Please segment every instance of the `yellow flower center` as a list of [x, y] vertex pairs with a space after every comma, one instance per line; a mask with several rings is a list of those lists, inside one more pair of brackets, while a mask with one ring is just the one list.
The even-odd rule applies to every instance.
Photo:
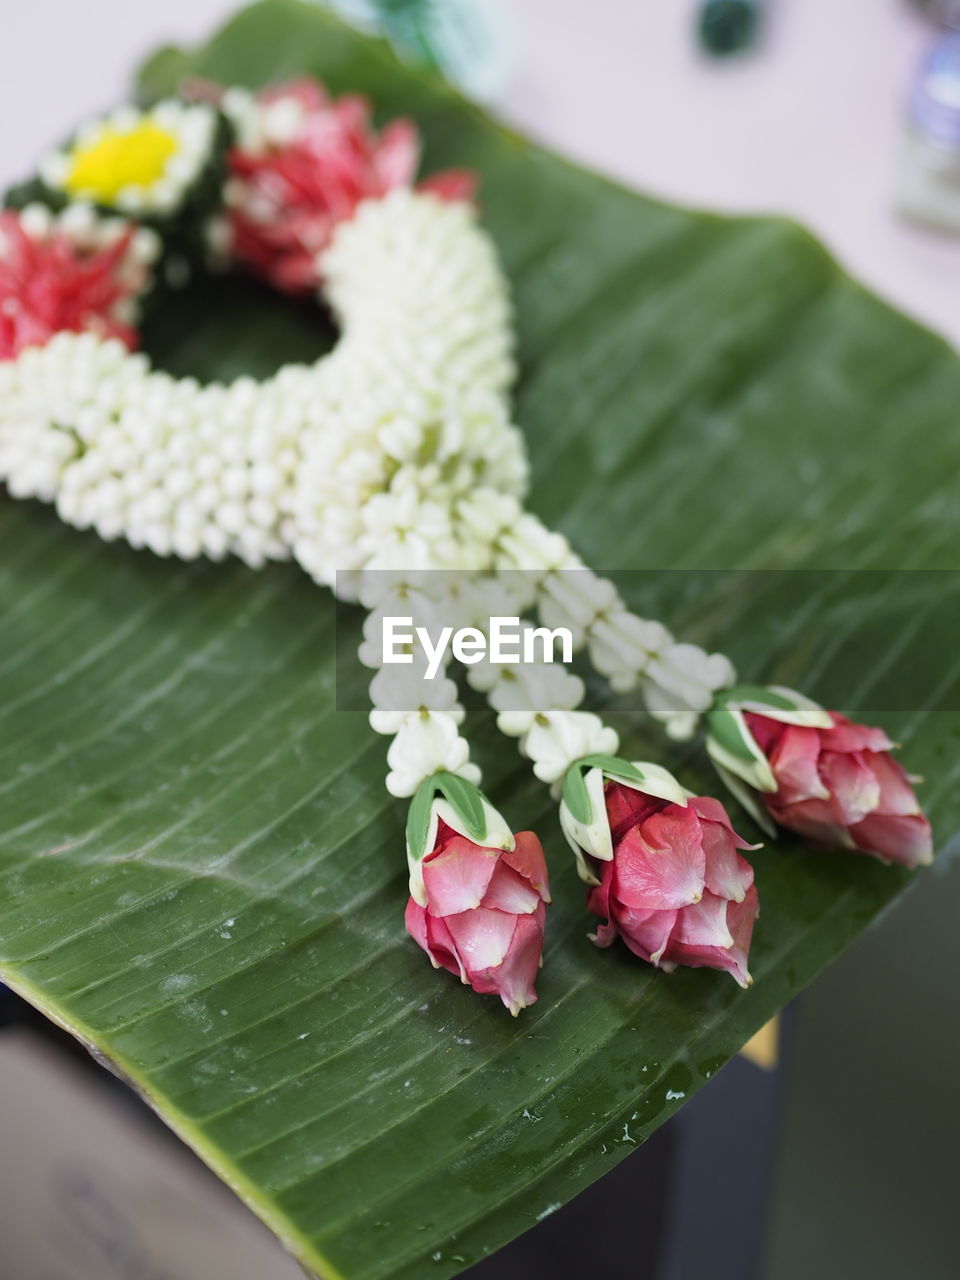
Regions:
[[95, 139], [74, 148], [71, 154], [71, 163], [64, 185], [67, 191], [74, 196], [84, 195], [104, 204], [114, 204], [120, 192], [129, 187], [148, 188], [162, 177], [168, 162], [179, 148], [177, 136], [146, 119], [132, 130], [122, 132], [109, 125], [104, 126]]

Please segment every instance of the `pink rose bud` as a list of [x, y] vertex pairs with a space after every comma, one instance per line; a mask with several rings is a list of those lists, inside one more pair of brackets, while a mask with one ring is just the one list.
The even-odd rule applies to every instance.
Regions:
[[411, 894], [405, 914], [407, 932], [427, 953], [435, 967], [444, 967], [480, 994], [497, 994], [513, 1015], [537, 1000], [534, 983], [541, 962], [544, 940], [545, 906], [550, 900], [547, 870], [541, 843], [531, 831], [513, 835], [503, 819], [475, 787], [453, 774], [439, 772], [423, 784], [412, 801], [407, 836]]
[[605, 920], [592, 938], [598, 946], [607, 947], [619, 936], [638, 957], [668, 971], [679, 965], [720, 969], [730, 973], [741, 987], [749, 986], [748, 953], [759, 904], [751, 866], [737, 851], [752, 848], [734, 832], [723, 805], [713, 798], [690, 796], [668, 772], [659, 766], [604, 757], [589, 757], [573, 766], [566, 776], [560, 821], [578, 860], [581, 878], [591, 885], [586, 905]]
[[911, 868], [931, 863], [933, 855], [931, 826], [920, 808], [909, 777], [890, 754], [894, 745], [882, 730], [857, 724], [787, 689], [743, 686], [725, 692], [723, 700], [708, 713], [708, 749], [725, 781], [760, 822], [769, 829], [770, 820], [822, 846], [858, 851]]

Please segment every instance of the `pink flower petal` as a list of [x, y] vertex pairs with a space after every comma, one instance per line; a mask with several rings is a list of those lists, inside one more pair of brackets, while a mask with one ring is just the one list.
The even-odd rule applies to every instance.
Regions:
[[698, 901], [705, 887], [705, 860], [700, 822], [693, 808], [671, 804], [645, 821], [640, 828], [630, 830], [616, 846], [614, 862], [615, 891], [618, 901], [627, 906], [648, 910], [671, 910]]
[[610, 894], [615, 880], [615, 862], [600, 863], [601, 884], [592, 888], [587, 894], [587, 908], [594, 914], [606, 920], [589, 938], [599, 947], [609, 947], [619, 935], [632, 951], [646, 961], [657, 964], [676, 917], [676, 911], [660, 911], [636, 910], [625, 906]]
[[735, 947], [742, 951], [745, 961], [750, 948], [755, 922], [759, 915], [759, 896], [756, 887], [752, 886], [745, 897], [743, 902], [731, 904], [727, 912], [727, 925], [734, 939]]
[[307, 111], [316, 112], [327, 106], [330, 101], [324, 86], [320, 82], [309, 77], [303, 76], [281, 84], [269, 86], [262, 90], [258, 96], [262, 102], [271, 103], [290, 98], [294, 100]]
[[691, 799], [689, 803], [700, 817], [724, 826], [731, 834], [737, 848], [744, 850], [752, 850], [761, 847], [747, 841], [735, 831], [725, 806], [716, 798], [708, 796], [698, 796]]
[[880, 799], [880, 786], [874, 771], [869, 767], [860, 754], [841, 754], [829, 751], [822, 751], [819, 766], [821, 777], [829, 789], [833, 799], [833, 810], [840, 824], [846, 826], [859, 822], [878, 807]]
[[838, 822], [831, 801], [814, 799], [780, 807], [776, 797], [764, 797], [771, 815], [777, 823], [817, 844], [835, 848], [850, 848], [854, 845], [842, 824]]
[[533, 913], [541, 903], [541, 896], [530, 882], [506, 864], [501, 855], [482, 900], [482, 906], [518, 915]]
[[819, 730], [823, 750], [845, 753], [851, 753], [866, 750], [877, 752], [888, 752], [894, 745], [883, 730], [855, 723], [836, 712], [829, 712], [835, 726], [831, 730]]
[[820, 755], [820, 733], [815, 729], [789, 725], [785, 726], [769, 759], [775, 777], [779, 785], [777, 796], [778, 804], [785, 805], [813, 799], [827, 799], [830, 793], [821, 778], [818, 766]]
[[744, 720], [747, 727], [759, 746], [764, 755], [769, 759], [786, 726], [782, 723], [754, 712], [744, 711]]
[[436, 963], [458, 976], [463, 983], [467, 983], [469, 978], [454, 939], [447, 928], [445, 921], [428, 914], [427, 919], [428, 950], [431, 957]]
[[451, 169], [435, 173], [418, 184], [418, 191], [432, 193], [445, 202], [472, 202], [475, 198], [478, 183], [476, 174], [467, 169]]
[[742, 903], [730, 903], [727, 908], [726, 923], [732, 938], [732, 945], [724, 947], [698, 946], [672, 942], [665, 956], [671, 962], [692, 967], [708, 967], [730, 973], [741, 987], [748, 987], [752, 980], [748, 968], [748, 959], [753, 930], [758, 911], [758, 898], [756, 887], [751, 887]]
[[728, 900], [706, 891], [700, 902], [684, 908], [678, 912], [673, 938], [676, 943], [691, 948], [725, 948], [733, 945], [733, 938], [727, 923]]
[[426, 910], [418, 904], [413, 897], [409, 897], [405, 913], [405, 926], [408, 933], [424, 951], [428, 949], [426, 921]]
[[444, 922], [455, 944], [457, 953], [467, 973], [472, 974], [500, 966], [507, 955], [519, 919], [510, 913], [480, 907], [458, 914], [445, 917]]
[[502, 962], [497, 966], [481, 971], [471, 971], [471, 986], [481, 994], [498, 994], [506, 1007], [515, 1015], [522, 1009], [536, 1002], [535, 983], [541, 960], [544, 937], [543, 931], [545, 908], [541, 902], [535, 914], [518, 917], [510, 944]]
[[729, 825], [703, 819], [701, 823], [703, 846], [706, 860], [705, 887], [712, 893], [738, 902], [742, 900], [753, 881], [753, 871], [751, 866], [737, 851], [738, 840]]
[[412, 185], [420, 160], [420, 141], [417, 129], [408, 119], [396, 119], [384, 129], [374, 155], [373, 162], [380, 188], [385, 193], [397, 187], [404, 187]]
[[929, 822], [923, 814], [905, 816], [874, 813], [850, 828], [850, 836], [860, 851], [874, 855], [886, 861], [893, 861], [910, 868], [931, 864], [933, 857], [932, 833]]
[[610, 905], [610, 893], [613, 882], [614, 868], [613, 862], [603, 862], [600, 867], [601, 881], [600, 885], [591, 887], [587, 895], [587, 908], [593, 914], [608, 920], [612, 918], [612, 913]]
[[588, 935], [591, 941], [600, 948], [607, 948], [612, 945], [620, 935], [617, 925], [610, 921], [605, 923], [598, 925], [594, 933]]
[[919, 815], [921, 811], [916, 795], [904, 769], [887, 752], [877, 753], [864, 751], [863, 758], [868, 767], [873, 771], [880, 788], [880, 798], [875, 812], [885, 815], [912, 816]]
[[550, 902], [550, 892], [547, 866], [541, 842], [533, 832], [525, 831], [516, 833], [514, 850], [504, 850], [501, 856], [503, 861], [531, 883], [545, 902]]
[[617, 912], [616, 930], [630, 950], [644, 960], [658, 967], [667, 948], [678, 917], [680, 913], [672, 910], [645, 912], [624, 908]]
[[650, 796], [645, 793], [612, 781], [607, 781], [604, 790], [604, 800], [612, 841], [615, 847], [631, 827], [638, 826], [649, 817], [666, 807], [667, 802]]
[[430, 915], [441, 917], [462, 913], [480, 906], [500, 858], [497, 850], [485, 849], [462, 837], [457, 836], [449, 840], [437, 851], [427, 855], [421, 864]]
[[466, 982], [465, 972], [456, 952], [456, 947], [443, 922], [432, 917], [411, 897], [408, 901], [405, 916], [405, 923], [408, 933], [427, 953], [435, 967], [443, 967]]

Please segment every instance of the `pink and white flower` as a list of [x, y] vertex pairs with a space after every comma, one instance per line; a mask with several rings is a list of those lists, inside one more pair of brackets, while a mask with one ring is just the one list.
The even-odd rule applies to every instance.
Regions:
[[32, 205], [20, 211], [0, 211], [0, 360], [14, 359], [25, 347], [43, 345], [58, 331], [91, 332], [105, 338], [118, 338], [130, 348], [137, 346], [137, 300], [150, 283], [152, 265], [160, 246], [154, 234], [120, 218], [100, 219], [88, 205], [73, 205], [57, 216], [42, 206]]
[[[513, 1015], [536, 1001], [535, 981], [542, 958], [546, 904], [550, 901], [547, 869], [540, 840], [530, 831], [512, 835], [501, 817], [471, 785], [457, 778], [452, 804], [447, 798], [433, 799], [424, 835], [408, 841], [411, 892], [404, 919], [408, 933], [426, 951], [435, 967], [444, 967], [479, 994], [496, 994]], [[466, 793], [482, 806], [481, 833], [456, 799]], [[437, 780], [451, 775], [438, 775], [424, 784], [432, 797]], [[418, 857], [417, 845], [425, 849]]]
[[[229, 256], [282, 291], [297, 294], [312, 292], [321, 280], [318, 261], [340, 223], [351, 218], [362, 200], [381, 198], [398, 187], [412, 187], [420, 163], [421, 143], [415, 124], [405, 119], [394, 120], [378, 134], [373, 127], [369, 102], [356, 94], [333, 99], [318, 81], [300, 79], [253, 95], [232, 89], [223, 96], [223, 108], [234, 124], [237, 139], [228, 156], [227, 213], [215, 236]], [[420, 185], [445, 200], [471, 200], [476, 182], [468, 171], [447, 171], [433, 176]]]
[[912, 868], [931, 863], [933, 856], [931, 827], [919, 804], [910, 778], [891, 754], [894, 744], [883, 730], [855, 723], [786, 688], [743, 686], [729, 690], [708, 715], [708, 750], [724, 780], [763, 826], [775, 823], [825, 847], [858, 851]]
[[666, 770], [654, 765], [599, 758], [580, 762], [567, 774], [560, 822], [577, 856], [581, 878], [591, 885], [586, 905], [605, 921], [592, 936], [597, 946], [608, 947], [619, 937], [640, 958], [667, 971], [679, 965], [716, 968], [730, 973], [741, 987], [749, 985], [748, 956], [759, 903], [752, 868], [738, 850], [754, 848], [735, 833], [723, 805], [713, 798], [690, 796]]

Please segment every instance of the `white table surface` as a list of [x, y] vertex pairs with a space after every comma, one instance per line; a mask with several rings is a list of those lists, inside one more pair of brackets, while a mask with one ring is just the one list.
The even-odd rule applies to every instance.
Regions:
[[[736, 63], [711, 63], [698, 54], [690, 34], [694, 0], [500, 0], [509, 7], [518, 34], [518, 66], [498, 110], [519, 126], [555, 147], [644, 191], [684, 202], [721, 209], [788, 212], [814, 229], [859, 278], [960, 345], [960, 242], [903, 226], [891, 212], [903, 96], [930, 29], [897, 0], [767, 0], [770, 21], [763, 51]], [[196, 42], [237, 6], [224, 0], [8, 0], [2, 16], [4, 71], [0, 79], [0, 183], [28, 174], [44, 147], [61, 138], [74, 122], [122, 97], [138, 57], [160, 42]]]

